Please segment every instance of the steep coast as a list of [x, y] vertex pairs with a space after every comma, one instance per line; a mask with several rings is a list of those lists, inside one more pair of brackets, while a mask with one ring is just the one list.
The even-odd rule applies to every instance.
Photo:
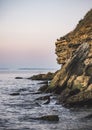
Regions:
[[59, 94], [59, 101], [65, 105], [70, 106], [75, 106], [92, 105], [92, 8], [84, 17], [82, 20], [81, 19], [75, 29], [63, 37], [60, 37], [60, 39], [57, 39], [56, 44], [55, 42], [56, 47], [55, 52], [57, 56], [57, 62], [62, 66], [60, 70], [56, 73], [52, 81], [51, 82], [47, 91], [53, 92]]

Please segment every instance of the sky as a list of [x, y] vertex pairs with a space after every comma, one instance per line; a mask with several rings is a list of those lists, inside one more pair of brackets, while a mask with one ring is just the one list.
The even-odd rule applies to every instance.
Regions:
[[92, 8], [92, 0], [0, 0], [0, 67], [22, 67], [43, 68], [56, 68], [59, 66], [56, 61], [55, 48], [55, 42], [58, 37], [58, 39], [62, 36], [66, 34], [75, 28], [79, 20], [83, 18], [86, 13]]

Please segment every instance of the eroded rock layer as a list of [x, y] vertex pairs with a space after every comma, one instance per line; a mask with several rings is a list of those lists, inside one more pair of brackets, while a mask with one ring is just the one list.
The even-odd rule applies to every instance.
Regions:
[[84, 19], [80, 20], [78, 24], [74, 30], [63, 37], [62, 36], [59, 40], [58, 38], [55, 44], [56, 46], [57, 62], [60, 64], [62, 64], [62, 68], [57, 72], [52, 81], [49, 87], [49, 90], [53, 91], [56, 93], [60, 94], [60, 98], [59, 98], [62, 103], [69, 105], [86, 105], [92, 105], [92, 9], [85, 15]]

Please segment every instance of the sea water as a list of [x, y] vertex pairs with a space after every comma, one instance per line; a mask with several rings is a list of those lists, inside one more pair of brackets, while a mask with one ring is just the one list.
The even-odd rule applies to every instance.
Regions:
[[[48, 71], [53, 72], [55, 72], [55, 70], [43, 69], [28, 69], [10, 70], [6, 69], [8, 70], [1, 70], [0, 73], [0, 130], [92, 130], [92, 118], [85, 118], [86, 116], [91, 114], [92, 113], [92, 109], [83, 108], [79, 109], [77, 108], [73, 109], [69, 109], [65, 108], [61, 105], [56, 103], [57, 101], [54, 94], [54, 96], [51, 96], [51, 100], [49, 104], [43, 104], [43, 102], [40, 102], [36, 100], [39, 97], [47, 95], [45, 94], [37, 94], [36, 92], [42, 85], [38, 83], [43, 81], [34, 81], [26, 79], [27, 78], [35, 74], [43, 73], [47, 73]], [[60, 116], [59, 117], [59, 121], [57, 122], [51, 122], [47, 121], [37, 120], [31, 119], [33, 118], [40, 117], [46, 115], [54, 115], [52, 114]], [[15, 77], [23, 77], [23, 79], [15, 79]], [[20, 94], [13, 96], [12, 94], [14, 93], [18, 93]]]

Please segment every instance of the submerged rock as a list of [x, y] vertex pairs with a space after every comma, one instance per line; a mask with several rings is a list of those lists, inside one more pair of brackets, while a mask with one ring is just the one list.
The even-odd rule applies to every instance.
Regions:
[[41, 103], [44, 104], [49, 104], [50, 102], [50, 96], [52, 95], [45, 95], [47, 96], [42, 96], [36, 99], [36, 101], [41, 101], [39, 100], [45, 101]]
[[88, 119], [92, 119], [92, 114], [90, 114], [85, 117], [83, 118]]
[[45, 100], [49, 99], [50, 101], [50, 96], [52, 95], [45, 95], [47, 96], [42, 96], [37, 98], [36, 100]]
[[23, 91], [27, 91], [29, 89], [27, 88], [21, 88], [17, 91], [19, 92]]
[[17, 96], [21, 94], [19, 92], [15, 92], [10, 94], [12, 96]]
[[34, 95], [37, 94], [41, 94], [41, 92], [39, 91], [35, 92], [31, 92], [29, 93]]
[[59, 121], [59, 119], [58, 115], [47, 115], [45, 116], [39, 117], [29, 118], [32, 119], [37, 120], [50, 121]]
[[23, 79], [23, 77], [15, 77], [15, 79]]
[[41, 120], [52, 121], [59, 121], [59, 119], [58, 115], [46, 115], [48, 116], [44, 116], [40, 117]]

